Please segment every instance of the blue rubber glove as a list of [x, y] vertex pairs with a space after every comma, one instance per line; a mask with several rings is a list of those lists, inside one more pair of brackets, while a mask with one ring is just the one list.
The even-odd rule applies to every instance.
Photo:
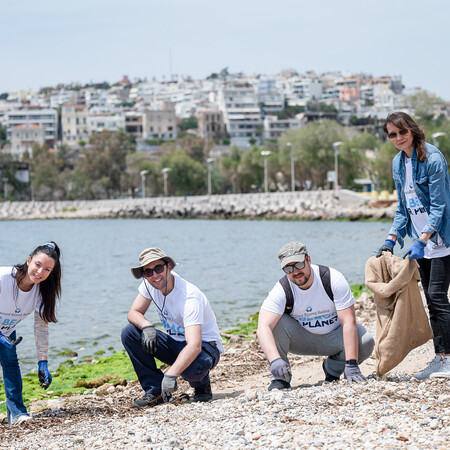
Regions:
[[10, 349], [14, 347], [19, 344], [22, 340], [23, 339], [21, 336], [15, 340], [13, 340], [10, 338], [6, 336], [4, 336], [0, 331], [0, 344], [1, 344]]
[[270, 367], [271, 373], [275, 378], [280, 379], [287, 381], [290, 380], [291, 375], [290, 374], [290, 368], [287, 362], [286, 362], [281, 358], [276, 358], [270, 363]]
[[47, 389], [50, 385], [52, 382], [52, 377], [47, 367], [48, 363], [47, 361], [39, 361], [38, 364], [38, 374], [40, 385], [42, 388]]
[[396, 243], [395, 241], [390, 239], [386, 239], [384, 244], [385, 245], [381, 246], [376, 255], [377, 258], [381, 256], [384, 251], [388, 251], [393, 254], [393, 249]]
[[427, 244], [424, 242], [420, 240], [416, 240], [408, 250], [403, 257], [404, 260], [409, 253], [409, 258], [410, 260], [415, 259], [420, 259], [424, 257], [424, 250]]

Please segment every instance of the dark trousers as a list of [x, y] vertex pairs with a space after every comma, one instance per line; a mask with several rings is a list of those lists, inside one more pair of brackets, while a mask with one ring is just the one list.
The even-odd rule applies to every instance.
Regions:
[[444, 257], [430, 259], [422, 258], [417, 260], [421, 277], [421, 280], [428, 306], [430, 319], [430, 324], [434, 334], [434, 345], [436, 353], [443, 353], [450, 354], [450, 305], [448, 295], [448, 291], [450, 283], [450, 255]]
[[[185, 341], [177, 341], [164, 332], [157, 330], [157, 349], [155, 354], [151, 355], [143, 351], [141, 343], [141, 330], [129, 323], [122, 331], [121, 337], [123, 345], [129, 356], [140, 383], [145, 392], [157, 395], [161, 394], [161, 383], [164, 375], [162, 371], [156, 367], [156, 363], [155, 358], [169, 365], [173, 365], [179, 354], [186, 345]], [[210, 382], [209, 371], [216, 366], [220, 358], [220, 352], [216, 347], [207, 342], [202, 342], [202, 350], [195, 360], [180, 374], [194, 388], [203, 386]]]

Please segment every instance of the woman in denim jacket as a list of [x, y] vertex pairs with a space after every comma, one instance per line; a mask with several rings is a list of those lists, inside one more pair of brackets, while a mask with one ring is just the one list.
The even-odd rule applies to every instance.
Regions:
[[417, 260], [424, 290], [428, 305], [431, 325], [434, 335], [435, 356], [425, 369], [413, 375], [418, 380], [441, 377], [450, 378], [450, 305], [448, 297], [448, 291], [450, 283], [450, 182], [447, 163], [442, 153], [435, 147], [425, 142], [425, 133], [408, 114], [401, 112], [394, 112], [387, 117], [383, 129], [387, 136], [397, 149], [401, 150], [393, 159], [393, 176], [398, 198], [398, 204], [392, 227], [384, 244], [377, 253], [378, 258], [384, 250], [392, 252], [397, 240], [403, 248], [403, 238], [407, 234], [414, 242], [404, 256]]

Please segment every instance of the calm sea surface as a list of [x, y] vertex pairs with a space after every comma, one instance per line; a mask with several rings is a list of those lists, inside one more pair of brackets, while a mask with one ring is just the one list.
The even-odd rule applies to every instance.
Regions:
[[[221, 330], [226, 330], [246, 320], [250, 314], [255, 313], [268, 292], [283, 274], [278, 263], [277, 252], [284, 243], [298, 239], [306, 244], [313, 262], [331, 266], [342, 272], [351, 284], [364, 282], [364, 267], [366, 261], [384, 241], [390, 227], [390, 223], [366, 222], [335, 222], [208, 220], [104, 219], [91, 220], [0, 221], [0, 265], [7, 266], [24, 262], [28, 254], [37, 246], [49, 240], [57, 241], [62, 250], [63, 278], [62, 283], [63, 293], [58, 312], [59, 323], [50, 325], [49, 363], [51, 370], [55, 370], [60, 362], [68, 358], [57, 355], [63, 350], [75, 350], [81, 358], [103, 349], [109, 355], [112, 349], [121, 350], [120, 331], [127, 322], [126, 316], [129, 308], [136, 295], [139, 282], [131, 276], [130, 267], [137, 265], [139, 252], [146, 247], [159, 246], [178, 262], [177, 273], [198, 286], [207, 296], [214, 310]], [[16, 330], [24, 339], [18, 348], [23, 374], [36, 367], [36, 357], [33, 330], [33, 319], [31, 315]], [[157, 322], [157, 314], [151, 306], [147, 317]]]

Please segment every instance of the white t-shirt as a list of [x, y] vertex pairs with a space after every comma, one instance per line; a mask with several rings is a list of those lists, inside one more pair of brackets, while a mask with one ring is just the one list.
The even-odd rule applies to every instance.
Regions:
[[174, 288], [166, 297], [164, 303], [164, 295], [158, 290], [154, 288], [144, 279], [139, 287], [139, 293], [146, 298], [153, 300], [157, 309], [160, 320], [166, 331], [172, 338], [178, 341], [185, 341], [185, 328], [192, 325], [201, 325], [202, 341], [210, 342], [215, 341], [218, 349], [221, 353], [224, 351], [220, 334], [214, 313], [204, 293], [194, 285], [188, 282], [172, 271], [174, 278]]
[[0, 332], [8, 337], [14, 330], [17, 325], [30, 314], [35, 311], [39, 311], [41, 303], [41, 298], [38, 284], [34, 284], [31, 290], [27, 292], [22, 291], [18, 289], [16, 281], [11, 274], [12, 267], [0, 267]]
[[[324, 288], [320, 277], [319, 266], [312, 264], [311, 266], [314, 272], [314, 279], [312, 285], [306, 290], [301, 289], [289, 280], [294, 299], [294, 304], [293, 309], [290, 315], [295, 319], [308, 331], [315, 334], [325, 334], [330, 332], [337, 328], [340, 324], [339, 320], [337, 316], [337, 311], [345, 309], [353, 305], [355, 301], [349, 285], [344, 276], [337, 270], [330, 268], [330, 282], [332, 291], [334, 295], [334, 303], [329, 297]], [[286, 296], [283, 288], [278, 281], [262, 304], [262, 309], [282, 315], [284, 313], [286, 304]]]
[[[410, 158], [405, 157], [405, 179], [404, 192], [407, 208], [409, 214], [414, 228], [419, 237], [421, 236], [422, 232], [428, 221], [429, 216], [425, 208], [418, 197], [414, 188], [412, 172], [412, 164]], [[445, 247], [445, 245], [442, 241], [441, 237], [437, 234], [437, 244], [429, 240], [424, 250], [424, 258], [438, 258], [450, 255], [450, 248]]]

